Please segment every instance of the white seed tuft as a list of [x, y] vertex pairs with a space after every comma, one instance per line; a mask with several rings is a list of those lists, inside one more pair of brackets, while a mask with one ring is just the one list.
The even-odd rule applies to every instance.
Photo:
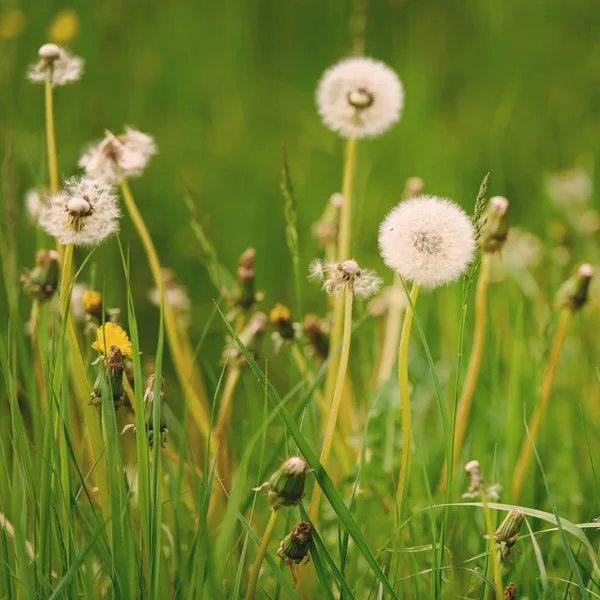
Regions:
[[346, 138], [374, 137], [383, 133], [399, 120], [404, 101], [403, 87], [396, 73], [382, 62], [367, 57], [356, 57], [345, 59], [331, 67], [325, 72], [319, 83], [316, 95], [316, 100], [319, 113], [324, 123], [328, 128]]
[[473, 259], [476, 244], [474, 228], [468, 215], [456, 204], [447, 199], [433, 196], [422, 195], [402, 202], [392, 209], [380, 225], [379, 234], [379, 244], [380, 252], [387, 266], [393, 269], [404, 278], [424, 287], [433, 288], [456, 280], [466, 269]]
[[48, 69], [51, 70], [50, 80], [53, 86], [61, 86], [79, 80], [82, 74], [84, 63], [83, 59], [72, 55], [62, 48], [54, 44], [45, 44], [40, 47], [39, 52], [40, 60], [36, 63], [30, 66], [27, 72], [28, 79], [37, 83], [45, 83], [47, 76]]

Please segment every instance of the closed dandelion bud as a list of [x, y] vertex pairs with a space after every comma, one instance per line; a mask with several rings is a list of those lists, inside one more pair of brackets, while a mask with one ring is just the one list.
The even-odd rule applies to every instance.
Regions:
[[312, 539], [312, 532], [311, 525], [307, 522], [300, 522], [295, 526], [294, 530], [281, 541], [277, 554], [283, 559], [286, 564], [294, 563], [298, 564], [303, 561], [307, 557], [310, 547]]
[[510, 554], [518, 539], [524, 518], [524, 513], [518, 509], [513, 508], [507, 515], [494, 534], [499, 560], [502, 562], [509, 558]]
[[255, 282], [255, 260], [256, 252], [254, 248], [250, 247], [239, 257], [237, 272], [236, 270], [238, 287], [237, 291], [236, 304], [246, 310], [250, 309], [256, 301]]
[[504, 591], [504, 600], [514, 600], [516, 597], [516, 593], [517, 591], [514, 582], [510, 582], [506, 587]]
[[295, 333], [289, 308], [281, 304], [277, 304], [271, 311], [269, 317], [269, 321], [276, 329], [283, 340], [290, 340], [294, 339]]
[[576, 273], [562, 285], [557, 295], [556, 305], [568, 308], [574, 312], [583, 307], [587, 301], [591, 280], [594, 274], [594, 270], [592, 266], [588, 264], [583, 264], [578, 269]]
[[418, 177], [411, 177], [406, 180], [404, 189], [402, 193], [402, 199], [406, 199], [417, 196], [421, 193], [424, 187], [424, 182], [422, 178]]
[[103, 300], [101, 292], [91, 290], [87, 290], [83, 293], [82, 302], [85, 312], [101, 323], [103, 319]]
[[325, 360], [328, 356], [329, 352], [329, 336], [328, 327], [325, 321], [321, 319], [315, 313], [310, 313], [305, 316], [303, 327], [307, 342], [313, 349], [317, 355], [321, 360]]
[[481, 229], [478, 242], [483, 251], [489, 253], [499, 252], [503, 247], [506, 241], [508, 234], [508, 213], [509, 203], [506, 198], [499, 196], [495, 196], [490, 199], [484, 215], [484, 223]]
[[307, 467], [307, 464], [303, 458], [295, 456], [285, 460], [280, 467], [271, 477], [268, 482], [269, 491], [268, 497], [274, 511], [281, 506], [293, 506], [300, 503], [304, 495], [304, 490]]
[[24, 274], [21, 279], [23, 283], [25, 293], [29, 298], [43, 302], [51, 298], [58, 286], [59, 276], [59, 257], [57, 252], [53, 250], [39, 250], [36, 256], [36, 264], [33, 270]]
[[[109, 349], [104, 363], [108, 380], [109, 389], [112, 395], [112, 399], [116, 410], [122, 406], [124, 400], [125, 392], [123, 377], [124, 371], [123, 355], [119, 347], [112, 345]], [[91, 396], [91, 404], [100, 404], [102, 396], [102, 385], [100, 376], [96, 381]]]
[[[148, 378], [144, 394], [145, 418], [146, 431], [148, 436], [149, 447], [152, 448], [154, 439], [154, 426], [153, 414], [155, 398], [155, 375], [153, 374]], [[165, 447], [168, 440], [168, 429], [162, 405], [164, 400], [164, 380], [161, 376], [161, 386], [159, 399], [160, 407], [160, 443], [161, 447]]]

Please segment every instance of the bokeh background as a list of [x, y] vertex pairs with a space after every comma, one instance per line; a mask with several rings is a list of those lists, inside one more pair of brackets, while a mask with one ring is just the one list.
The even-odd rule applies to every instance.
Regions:
[[[314, 90], [324, 68], [350, 53], [361, 28], [357, 14], [366, 13], [365, 52], [395, 67], [406, 88], [406, 106], [401, 122], [381, 138], [360, 143], [353, 250], [361, 263], [385, 272], [376, 248], [377, 223], [397, 200], [407, 176], [422, 176], [427, 192], [449, 196], [471, 210], [482, 176], [491, 171], [491, 193], [506, 195], [512, 204], [512, 222], [545, 236], [555, 209], [544, 194], [544, 177], [549, 172], [579, 164], [593, 177], [600, 150], [600, 10], [591, 0], [464, 0], [459, 3], [442, 0], [371, 0], [367, 5], [350, 1], [315, 0], [200, 2], [193, 0], [164, 1], [36, 2], [3, 1], [0, 7], [0, 137], [4, 149], [9, 138], [14, 142], [10, 171], [18, 186], [18, 207], [27, 189], [46, 180], [43, 104], [43, 87], [26, 82], [25, 72], [43, 41], [63, 42], [87, 62], [82, 81], [56, 90], [56, 123], [60, 170], [64, 177], [77, 172], [77, 160], [87, 144], [101, 137], [107, 128], [118, 133], [127, 124], [154, 135], [161, 151], [142, 178], [132, 187], [165, 265], [173, 268], [193, 299], [193, 334], [200, 335], [216, 293], [202, 265], [183, 199], [186, 183], [195, 193], [204, 223], [217, 248], [220, 260], [233, 271], [237, 256], [250, 244], [257, 249], [258, 284], [267, 293], [267, 303], [293, 301], [291, 265], [285, 244], [283, 206], [280, 190], [280, 142], [286, 143], [299, 205], [299, 229], [303, 269], [319, 252], [310, 230], [332, 192], [340, 190], [342, 142], [321, 124], [314, 105]], [[155, 340], [157, 312], [145, 296], [152, 283], [143, 251], [127, 218], [122, 222], [122, 239], [131, 249], [133, 286], [142, 323], [142, 342]], [[123, 299], [122, 272], [116, 244], [107, 244], [93, 255], [110, 304], [121, 304]], [[31, 264], [36, 236], [21, 209], [17, 240], [21, 265]], [[317, 286], [305, 286], [306, 308], [321, 311], [324, 303]], [[214, 357], [222, 342], [222, 335], [209, 336], [205, 353]]]

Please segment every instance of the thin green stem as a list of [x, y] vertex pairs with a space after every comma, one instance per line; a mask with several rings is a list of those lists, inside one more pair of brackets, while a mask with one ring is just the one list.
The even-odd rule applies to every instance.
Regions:
[[[410, 465], [412, 438], [412, 431], [408, 371], [408, 355], [410, 335], [413, 318], [413, 309], [409, 304], [405, 313], [400, 342], [398, 360], [398, 373], [401, 404], [402, 450], [401, 468], [398, 483], [396, 497], [395, 525], [401, 522], [403, 502], [405, 496], [410, 469]], [[412, 306], [416, 303], [420, 287], [414, 283], [410, 295]]]
[[[206, 399], [206, 395], [200, 375], [194, 368], [193, 357], [187, 350], [190, 346], [181, 339], [176, 316], [171, 306], [165, 302], [164, 309], [165, 328], [173, 361], [180, 383], [184, 390], [188, 399], [186, 406], [204, 439], [208, 439], [210, 427], [210, 414]], [[156, 287], [161, 291], [163, 284], [162, 270], [158, 255], [142, 216], [138, 209], [127, 181], [122, 181], [121, 188], [123, 199], [131, 219], [143, 244]]]
[[490, 510], [487, 501], [484, 486], [481, 486], [480, 494], [482, 499], [487, 536], [490, 548], [490, 558], [494, 577], [495, 589], [495, 594], [496, 600], [503, 600], [504, 596], [504, 588], [502, 578], [500, 562], [496, 548], [495, 535], [495, 531]]
[[[352, 322], [353, 290], [350, 286], [347, 286], [344, 293], [344, 312], [342, 346], [335, 388], [324, 436], [320, 457], [320, 464], [326, 469], [327, 467], [335, 434], [338, 417], [343, 396], [344, 387], [349, 358], [352, 329]], [[312, 494], [309, 511], [309, 516], [312, 522], [316, 523], [318, 519], [318, 512], [321, 493], [321, 488], [315, 484]]]
[[273, 535], [279, 512], [278, 510], [273, 510], [270, 517], [266, 528], [254, 563], [250, 573], [248, 588], [246, 596], [246, 600], [254, 600], [256, 595], [257, 585], [260, 572], [263, 561], [266, 555], [269, 543]]
[[[558, 325], [552, 341], [548, 362], [543, 378], [539, 403], [534, 410], [528, 427], [534, 444], [537, 440], [541, 424], [546, 414], [553, 383], [568, 325], [573, 312], [568, 308], [564, 308], [561, 312]], [[526, 436], [523, 441], [518, 459], [515, 468], [512, 484], [512, 502], [517, 503], [521, 494], [532, 454], [532, 445]]]

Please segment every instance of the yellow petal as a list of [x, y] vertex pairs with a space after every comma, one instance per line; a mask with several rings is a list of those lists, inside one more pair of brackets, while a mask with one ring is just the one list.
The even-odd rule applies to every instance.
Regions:
[[96, 340], [92, 345], [93, 348], [103, 354], [112, 346], [118, 347], [123, 356], [132, 356], [132, 345], [127, 334], [120, 326], [111, 322], [110, 321], [97, 329], [96, 336]]

